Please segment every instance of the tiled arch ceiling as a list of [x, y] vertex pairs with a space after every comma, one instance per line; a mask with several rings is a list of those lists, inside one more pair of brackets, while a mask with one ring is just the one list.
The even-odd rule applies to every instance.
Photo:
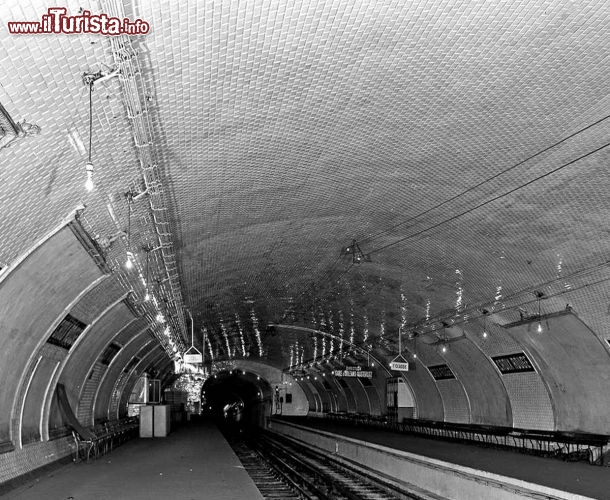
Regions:
[[[604, 150], [499, 200], [431, 230], [425, 230], [605, 144], [610, 122], [603, 122], [475, 190], [412, 221], [412, 217], [519, 162], [609, 114], [604, 59], [610, 44], [600, 27], [610, 20], [610, 7], [596, 1], [577, 6], [571, 2], [499, 4], [468, 2], [211, 2], [185, 6], [171, 3], [163, 10], [142, 6], [139, 13], [156, 28], [145, 40], [157, 89], [157, 107], [179, 215], [180, 262], [186, 299], [198, 320], [219, 332], [218, 320], [231, 323], [235, 311], [247, 319], [246, 297], [254, 299], [257, 310], [271, 320], [282, 318], [292, 296], [298, 307], [315, 299], [338, 320], [339, 308], [348, 324], [352, 306], [361, 331], [363, 311], [367, 310], [372, 330], [378, 336], [382, 320], [395, 328], [402, 289], [411, 322], [431, 315], [470, 303], [493, 302], [496, 297], [537, 285], [604, 259], [608, 244], [602, 225], [608, 179], [604, 166], [609, 154]], [[350, 257], [337, 260], [340, 249], [356, 237], [365, 253], [373, 251], [372, 262], [353, 266], [337, 283], [333, 280], [350, 265]], [[375, 253], [376, 249], [403, 238], [404, 242]]]
[[[570, 278], [577, 271], [604, 263], [610, 244], [606, 231], [609, 151], [603, 147], [610, 139], [607, 55], [610, 43], [604, 29], [610, 22], [610, 5], [598, 1], [514, 2], [506, 3], [438, 0], [423, 2], [267, 1], [164, 2], [161, 8], [144, 2], [126, 2], [126, 14], [149, 21], [152, 32], [134, 40], [144, 65], [159, 150], [171, 190], [176, 247], [185, 303], [198, 327], [207, 326], [215, 352], [241, 351], [239, 318], [248, 353], [257, 354], [252, 310], [263, 334], [266, 322], [308, 318], [311, 303], [330, 329], [355, 329], [356, 340], [371, 339], [395, 330], [403, 315], [409, 324], [440, 315], [449, 316], [475, 304], [501, 308], [507, 296], [553, 282], [547, 293], [566, 293], [542, 304], [548, 310], [570, 303], [599, 336], [607, 336], [604, 267], [578, 280]], [[352, 257], [339, 254], [354, 238], [372, 261], [352, 265]], [[479, 205], [531, 181], [529, 185], [475, 209]], [[463, 195], [459, 194], [496, 174], [496, 178]], [[581, 130], [576, 135], [541, 154], [536, 154]], [[230, 340], [226, 349], [222, 323]], [[534, 307], [523, 297], [524, 308]]]

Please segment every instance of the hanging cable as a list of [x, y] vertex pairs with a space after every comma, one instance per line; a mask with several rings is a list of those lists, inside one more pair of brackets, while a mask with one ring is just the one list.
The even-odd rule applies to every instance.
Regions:
[[133, 255], [131, 251], [131, 214], [132, 196], [130, 192], [126, 194], [128, 205], [128, 220], [127, 243], [127, 257], [125, 265], [126, 269], [133, 269], [133, 263], [132, 259]]
[[490, 177], [444, 201], [399, 223], [368, 237], [360, 238], [360, 243], [373, 241], [395, 229], [415, 220], [447, 204], [484, 185], [507, 173], [556, 147], [561, 144], [610, 118], [610, 114], [593, 123], [567, 136], [551, 145], [536, 153]]
[[610, 141], [592, 151], [583, 155], [560, 166], [527, 182], [471, 208], [422, 230], [370, 251], [369, 254], [377, 253], [390, 247], [400, 243], [408, 239], [413, 238], [429, 231], [447, 223], [457, 219], [493, 202], [505, 197], [509, 195], [557, 172], [610, 146]]
[[87, 178], [85, 183], [85, 187], [88, 191], [92, 191], [94, 187], [93, 178], [93, 171], [94, 169], [92, 161], [92, 129], [93, 125], [92, 110], [92, 96], [94, 81], [92, 78], [89, 82], [89, 137], [88, 160], [86, 166], [86, 172]]
[[150, 301], [149, 282], [149, 262], [150, 248], [147, 248], [146, 253], [146, 290], [144, 300], [146, 301]]

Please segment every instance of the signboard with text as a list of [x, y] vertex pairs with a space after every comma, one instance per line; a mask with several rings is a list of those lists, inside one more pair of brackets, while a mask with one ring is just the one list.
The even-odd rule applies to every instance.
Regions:
[[389, 365], [391, 370], [402, 371], [409, 371], [409, 363], [407, 362], [392, 361]]
[[372, 370], [364, 370], [359, 366], [350, 366], [352, 367], [347, 367], [343, 370], [333, 370], [332, 373], [334, 376], [341, 377], [368, 378], [372, 378], [373, 374], [372, 375]]
[[184, 362], [186, 363], [195, 364], [199, 364], [203, 363], [203, 361], [202, 354], [185, 354], [184, 357]]

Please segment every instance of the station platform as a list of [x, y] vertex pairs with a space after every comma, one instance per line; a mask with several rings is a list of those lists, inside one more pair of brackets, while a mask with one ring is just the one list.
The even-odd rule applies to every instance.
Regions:
[[254, 500], [263, 498], [256, 486], [216, 426], [209, 422], [197, 422], [177, 429], [166, 437], [150, 439], [139, 438], [128, 442], [109, 453], [89, 462], [70, 463], [6, 493], [2, 498], [21, 500], [58, 499], [135, 500], [167, 499], [186, 500], [204, 498], [208, 500]]
[[363, 426], [347, 425], [322, 418], [294, 417], [273, 418], [291, 423], [407, 452], [508, 477], [591, 498], [603, 500], [610, 499], [610, 468], [592, 465], [582, 462], [565, 462], [559, 459], [534, 456], [514, 451], [489, 448], [477, 445], [447, 441]]

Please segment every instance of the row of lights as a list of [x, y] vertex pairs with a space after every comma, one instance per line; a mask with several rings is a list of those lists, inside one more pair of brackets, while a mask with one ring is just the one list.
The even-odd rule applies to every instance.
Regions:
[[[94, 166], [92, 160], [93, 110], [92, 96], [94, 83], [101, 75], [84, 75], [84, 80], [89, 88], [89, 138], [88, 159], [85, 166], [86, 178], [84, 186], [87, 191], [91, 192], [95, 188], [93, 178]], [[130, 247], [131, 225], [131, 217], [132, 205], [134, 198], [131, 192], [126, 194], [128, 202], [128, 218], [127, 247], [125, 267], [130, 272], [134, 267], [135, 256]], [[149, 261], [149, 253], [147, 250], [147, 257], [146, 270], [147, 276], [146, 281], [140, 272], [140, 277], [145, 287], [145, 292], [144, 301], [149, 302], [152, 300], [157, 310], [155, 318], [159, 323], [164, 324], [166, 320], [160, 309], [156, 298], [150, 292], [148, 283]], [[170, 346], [175, 354], [178, 350], [167, 327], [163, 333], [168, 339]]]
[[[536, 332], [540, 334], [544, 331], [542, 324], [541, 304], [540, 302], [545, 293], [538, 291], [534, 292], [537, 298], [538, 312], [537, 317], [538, 319], [536, 328]], [[489, 310], [483, 309], [482, 312], [484, 316], [483, 327], [481, 334], [482, 339], [486, 339], [490, 336], [487, 328], [487, 315], [489, 314]], [[443, 354], [449, 352], [449, 347], [448, 343], [445, 338], [441, 345], [440, 350]], [[414, 360], [417, 358], [417, 354], [415, 350], [412, 356]], [[569, 303], [567, 308], [570, 308]]]

